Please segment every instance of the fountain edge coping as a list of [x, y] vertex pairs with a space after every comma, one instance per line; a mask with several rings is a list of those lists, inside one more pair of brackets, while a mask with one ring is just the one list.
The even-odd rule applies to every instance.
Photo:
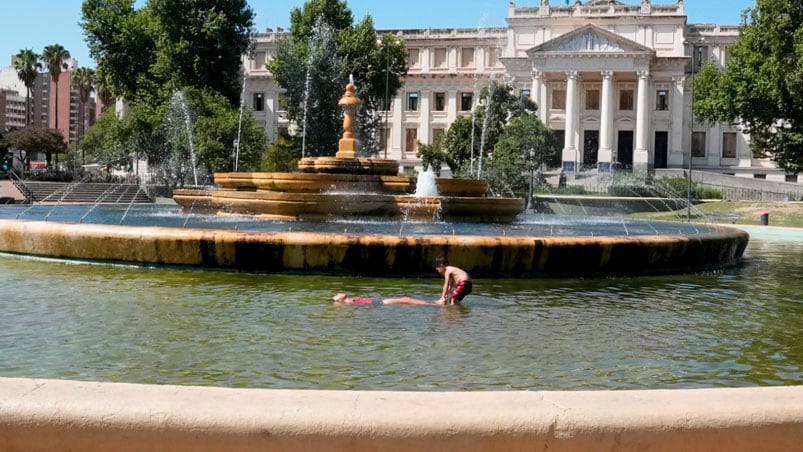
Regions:
[[208, 451], [280, 448], [284, 450], [528, 450], [573, 451], [577, 450], [654, 451], [700, 450], [761, 451], [798, 450], [803, 441], [803, 386], [609, 391], [417, 392], [247, 389], [13, 378], [0, 378], [0, 450], [174, 450]]

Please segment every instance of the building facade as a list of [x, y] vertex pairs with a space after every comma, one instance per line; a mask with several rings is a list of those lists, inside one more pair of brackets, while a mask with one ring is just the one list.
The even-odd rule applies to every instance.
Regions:
[[[790, 182], [790, 178], [768, 161], [753, 158], [749, 140], [736, 123], [708, 124], [695, 121], [690, 108], [694, 97], [693, 76], [706, 61], [724, 67], [728, 57], [728, 47], [738, 37], [738, 26], [688, 24], [682, 0], [672, 4], [653, 4], [648, 0], [634, 4], [611, 0], [574, 1], [570, 6], [555, 6], [543, 0], [527, 7], [509, 3], [506, 27], [403, 30], [385, 30], [406, 41], [410, 67], [404, 84], [386, 112], [380, 112], [387, 122], [387, 156], [408, 167], [420, 164], [416, 155], [418, 143], [432, 143], [458, 116], [467, 115], [478, 105], [480, 91], [493, 80], [510, 84], [537, 104], [539, 118], [563, 139], [561, 170], [569, 175], [584, 172], [604, 173], [620, 168], [643, 172], [664, 168], [695, 168], [743, 176]], [[247, 61], [246, 104], [271, 138], [289, 126], [280, 108], [281, 91], [264, 66], [283, 30], [257, 34], [255, 51]]]
[[[58, 85], [58, 101], [55, 95], [55, 85], [52, 81], [48, 72], [38, 73], [30, 94], [30, 103], [31, 125], [60, 130], [67, 143], [76, 143], [88, 127], [95, 122], [97, 105], [93, 97], [85, 105], [81, 105], [79, 92], [71, 87], [71, 74], [78, 66], [76, 59], [68, 59], [66, 70], [60, 74]], [[0, 112], [3, 116], [0, 120], [0, 126], [5, 130], [27, 126], [25, 119], [25, 111], [26, 87], [19, 79], [12, 66], [0, 69], [0, 90], [3, 94], [3, 98], [0, 102], [4, 102]], [[58, 124], [56, 124], [56, 110], [58, 110]]]

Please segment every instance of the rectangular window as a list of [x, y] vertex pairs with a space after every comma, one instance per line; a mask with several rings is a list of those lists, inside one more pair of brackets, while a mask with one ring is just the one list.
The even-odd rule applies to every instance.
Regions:
[[600, 91], [595, 89], [587, 90], [586, 93], [585, 110], [599, 110], [600, 96]]
[[473, 93], [468, 92], [460, 93], [460, 111], [471, 111], [473, 104]]
[[445, 129], [441, 128], [433, 128], [432, 131], [432, 143], [435, 143], [439, 141], [443, 136], [445, 132]]
[[447, 52], [447, 48], [435, 48], [433, 52], [433, 68], [439, 68], [444, 69], [448, 67]]
[[631, 89], [624, 89], [620, 91], [619, 110], [626, 111], [632, 111], [634, 104], [634, 91]]
[[666, 111], [669, 109], [668, 98], [668, 94], [669, 96], [668, 90], [661, 90], [657, 90], [656, 95], [656, 111]]
[[491, 68], [498, 66], [498, 49], [495, 47], [489, 47], [486, 52], [486, 67]]
[[408, 64], [409, 68], [420, 68], [420, 54], [419, 49], [413, 48], [408, 49]]
[[737, 141], [735, 132], [724, 132], [722, 138], [722, 158], [736, 158], [736, 145]]
[[266, 56], [266, 52], [254, 52], [253, 57], [251, 61], [251, 70], [263, 70], [267, 68], [265, 68]]
[[470, 68], [474, 67], [474, 55], [475, 49], [472, 47], [468, 48], [462, 48], [460, 53], [461, 57], [461, 64], [460, 62], [462, 68]]
[[387, 129], [383, 128], [377, 129], [379, 130], [378, 147], [381, 149], [390, 150], [389, 142], [388, 138], [390, 134], [390, 128], [388, 127]]
[[798, 181], [798, 176], [796, 175], [785, 174], [785, 182], [797, 183]]
[[404, 151], [408, 153], [413, 153], [417, 152], [417, 128], [406, 128], [405, 131], [405, 147]]
[[706, 157], [706, 132], [692, 132], [692, 157]]
[[566, 90], [552, 90], [551, 108], [557, 110], [565, 110], [566, 106]]
[[696, 74], [701, 68], [708, 60], [708, 46], [695, 46], [693, 52], [693, 57], [692, 59], [693, 63], [692, 72]]
[[409, 92], [411, 93], [407, 93], [407, 110], [410, 111], [418, 111], [419, 96], [419, 92]]
[[264, 93], [258, 92], [259, 93], [254, 93], [253, 98], [253, 107], [254, 111], [264, 111], [265, 109], [264, 97]]
[[434, 111], [446, 111], [446, 93], [442, 92], [436, 92], [434, 95]]
[[531, 90], [529, 89], [524, 89], [520, 90], [520, 96], [521, 98], [530, 99], [531, 95]]

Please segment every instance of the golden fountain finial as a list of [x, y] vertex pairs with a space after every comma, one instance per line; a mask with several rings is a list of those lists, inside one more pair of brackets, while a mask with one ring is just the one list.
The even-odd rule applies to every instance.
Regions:
[[354, 119], [356, 112], [356, 107], [361, 102], [354, 92], [355, 90], [353, 83], [348, 83], [346, 87], [346, 91], [338, 103], [338, 105], [343, 106], [344, 110], [344, 117], [343, 126], [344, 132], [339, 142], [338, 152], [336, 154], [336, 158], [356, 158], [356, 141], [354, 138]]

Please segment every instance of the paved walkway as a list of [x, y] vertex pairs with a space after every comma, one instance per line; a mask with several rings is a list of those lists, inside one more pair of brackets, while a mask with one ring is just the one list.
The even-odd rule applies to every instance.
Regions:
[[8, 180], [0, 180], [0, 198], [4, 197], [8, 197], [13, 198], [19, 200], [24, 200], [24, 197], [14, 185], [12, 181]]

